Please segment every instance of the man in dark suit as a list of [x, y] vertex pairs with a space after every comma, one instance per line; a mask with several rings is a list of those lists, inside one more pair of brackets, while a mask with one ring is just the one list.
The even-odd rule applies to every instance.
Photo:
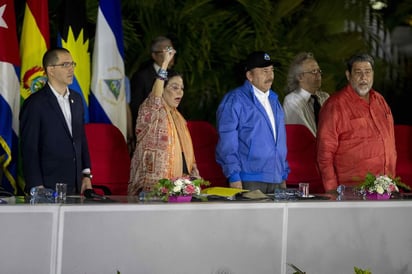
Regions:
[[42, 89], [31, 95], [25, 101], [20, 114], [20, 134], [23, 162], [23, 170], [27, 193], [32, 187], [37, 186], [55, 189], [56, 183], [67, 183], [67, 194], [83, 193], [84, 189], [91, 189], [90, 159], [84, 127], [84, 110], [81, 96], [67, 87], [73, 82], [75, 64], [69, 51], [63, 48], [47, 50], [43, 57], [43, 66], [48, 78], [48, 82]]
[[[173, 47], [172, 41], [168, 38], [163, 36], [158, 36], [152, 41], [151, 50], [151, 54], [152, 60], [135, 73], [131, 79], [131, 96], [130, 107], [132, 115], [132, 122], [133, 130], [135, 130], [137, 117], [139, 108], [142, 102], [146, 99], [148, 95], [151, 91], [155, 80], [157, 76], [157, 72], [162, 64], [164, 59], [165, 49], [169, 47]], [[169, 62], [168, 70], [171, 69], [174, 64], [174, 58]]]

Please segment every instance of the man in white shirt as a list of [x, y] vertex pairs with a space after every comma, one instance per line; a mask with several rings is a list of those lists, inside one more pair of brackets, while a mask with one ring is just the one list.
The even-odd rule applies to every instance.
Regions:
[[322, 78], [322, 72], [313, 54], [309, 52], [302, 52], [297, 55], [292, 62], [289, 69], [287, 81], [287, 91], [289, 94], [284, 98], [283, 105], [285, 116], [285, 120], [286, 124], [301, 124], [306, 126], [312, 133], [315, 137], [317, 130], [317, 115], [321, 106], [329, 96], [329, 94], [320, 90]]

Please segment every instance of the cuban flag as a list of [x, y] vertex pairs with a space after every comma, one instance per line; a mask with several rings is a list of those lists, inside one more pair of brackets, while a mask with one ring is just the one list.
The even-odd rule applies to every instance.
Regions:
[[97, 123], [110, 123], [118, 127], [126, 139], [126, 131], [127, 127], [126, 112], [125, 83], [124, 53], [122, 23], [121, 18], [121, 4], [120, 0], [100, 0], [99, 5], [92, 63], [91, 93], [89, 100], [89, 108], [90, 122]]
[[3, 188], [17, 195], [17, 168], [19, 120], [18, 120], [20, 101], [20, 96], [19, 71], [20, 62], [18, 46], [18, 41], [16, 29], [15, 9], [13, 0], [0, 0], [0, 41], [4, 41], [0, 45], [0, 115], [1, 119], [0, 124], [0, 181]]

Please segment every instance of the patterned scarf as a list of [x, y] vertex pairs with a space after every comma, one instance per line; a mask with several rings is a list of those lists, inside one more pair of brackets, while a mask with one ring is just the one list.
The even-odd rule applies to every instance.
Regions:
[[183, 176], [183, 153], [186, 161], [186, 165], [191, 176], [200, 177], [195, 162], [194, 152], [192, 142], [186, 121], [176, 108], [171, 108], [164, 102], [163, 98], [149, 96], [140, 108], [137, 122], [136, 131], [137, 140], [136, 145], [136, 149], [132, 158], [130, 180], [128, 194], [135, 195], [141, 190], [146, 191], [150, 191], [155, 183], [162, 178], [174, 178]]

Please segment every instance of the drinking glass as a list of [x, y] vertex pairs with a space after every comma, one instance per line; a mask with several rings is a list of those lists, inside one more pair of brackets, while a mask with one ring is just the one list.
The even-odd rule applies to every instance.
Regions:
[[63, 183], [57, 183], [56, 186], [56, 201], [62, 202], [66, 200], [67, 190], [67, 184]]
[[299, 192], [302, 198], [303, 197], [309, 197], [309, 183], [304, 182], [300, 182], [302, 183], [299, 183]]

